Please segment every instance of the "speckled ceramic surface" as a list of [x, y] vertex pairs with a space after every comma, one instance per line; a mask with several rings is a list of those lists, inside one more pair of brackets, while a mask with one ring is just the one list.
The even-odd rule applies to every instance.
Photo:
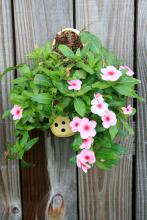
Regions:
[[51, 127], [51, 130], [54, 135], [58, 137], [69, 137], [73, 135], [74, 135], [74, 134], [70, 128], [69, 123], [70, 123], [70, 119], [67, 117], [58, 116], [55, 120]]

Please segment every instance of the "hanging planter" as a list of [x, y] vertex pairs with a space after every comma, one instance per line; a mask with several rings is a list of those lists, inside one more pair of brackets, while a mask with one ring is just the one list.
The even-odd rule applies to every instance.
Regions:
[[50, 130], [56, 137], [69, 137], [74, 135], [74, 139], [71, 147], [77, 152], [77, 156], [71, 159], [72, 162], [76, 162], [77, 166], [85, 172], [95, 163], [99, 168], [108, 169], [118, 163], [121, 154], [127, 154], [126, 148], [115, 142], [115, 137], [126, 137], [129, 133], [133, 135], [133, 130], [128, 123], [128, 117], [135, 114], [135, 109], [129, 104], [127, 104], [128, 97], [135, 98], [142, 100], [137, 94], [135, 90], [135, 85], [141, 82], [134, 77], [134, 72], [127, 66], [122, 65], [122, 62], [115, 58], [115, 56], [103, 47], [99, 39], [89, 32], [83, 32], [70, 28], [66, 28], [57, 33], [53, 43], [48, 42], [44, 47], [36, 47], [34, 51], [26, 56], [33, 61], [31, 66], [23, 64], [8, 68], [0, 75], [1, 79], [7, 73], [12, 70], [17, 69], [20, 76], [12, 81], [12, 87], [9, 97], [10, 102], [14, 105], [12, 109], [7, 111], [3, 114], [3, 118], [11, 115], [15, 121], [16, 139], [15, 145], [7, 144], [7, 157], [10, 159], [22, 159], [25, 152], [32, 148], [34, 144], [38, 141], [38, 137], [30, 140], [30, 133], [33, 129]]

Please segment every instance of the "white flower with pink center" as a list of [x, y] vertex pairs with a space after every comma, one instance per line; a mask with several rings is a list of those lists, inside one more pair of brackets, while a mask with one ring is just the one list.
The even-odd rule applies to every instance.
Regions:
[[77, 117], [74, 117], [72, 121], [71, 121], [69, 125], [70, 125], [71, 130], [74, 132], [78, 132], [79, 131], [79, 127], [81, 120], [80, 118], [76, 116]]
[[116, 69], [115, 67], [111, 66], [107, 66], [106, 68], [102, 68], [101, 70], [102, 74], [101, 76], [103, 80], [108, 81], [117, 81], [120, 77], [122, 75], [121, 71]]
[[95, 99], [99, 101], [104, 101], [103, 97], [100, 93], [96, 93], [94, 96]]
[[88, 172], [86, 171], [90, 168], [89, 164], [91, 164], [95, 163], [96, 159], [95, 157], [95, 153], [93, 151], [84, 149], [85, 150], [83, 150], [76, 156], [77, 162], [77, 166], [83, 170], [84, 172]]
[[15, 104], [11, 111], [11, 113], [13, 116], [13, 120], [16, 120], [21, 119], [23, 111], [23, 110], [20, 106], [16, 105]]
[[127, 66], [120, 66], [120, 70], [124, 70], [123, 69], [127, 70], [126, 75], [129, 76], [133, 76], [134, 74], [133, 70], [132, 70]]
[[96, 134], [96, 129], [95, 131], [96, 123], [96, 122], [92, 120], [91, 121], [87, 118], [83, 118], [83, 120], [82, 118], [79, 126], [79, 129], [78, 129], [80, 133], [81, 138], [83, 139], [87, 139], [89, 137], [94, 137]]
[[69, 80], [67, 81], [69, 85], [68, 88], [70, 90], [80, 90], [81, 89], [82, 81], [80, 80]]
[[133, 107], [130, 105], [126, 106], [128, 107], [122, 107], [122, 110], [124, 114], [131, 114], [133, 110]]
[[95, 99], [94, 98], [91, 102], [92, 106], [91, 108], [91, 112], [100, 116], [106, 115], [105, 114], [106, 110], [108, 110], [108, 104], [107, 103], [103, 101], [99, 101]]
[[82, 146], [81, 144], [80, 149], [90, 149], [91, 146], [94, 141], [95, 140], [91, 137], [86, 138], [88, 139], [83, 139]]
[[103, 117], [102, 115], [102, 120], [103, 124], [102, 122], [104, 128], [108, 128], [112, 126], [115, 126], [117, 124], [117, 120], [116, 115], [115, 113], [109, 110], [108, 109]]

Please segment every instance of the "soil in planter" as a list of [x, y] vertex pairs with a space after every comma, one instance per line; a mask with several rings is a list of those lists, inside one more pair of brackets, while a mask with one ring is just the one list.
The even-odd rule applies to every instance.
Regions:
[[72, 31], [68, 30], [64, 31], [60, 34], [56, 34], [55, 41], [55, 45], [53, 46], [53, 50], [57, 52], [59, 52], [58, 47], [61, 44], [63, 44], [67, 46], [74, 52], [77, 52], [75, 51], [79, 48], [82, 48], [82, 43], [79, 35], [78, 35]]

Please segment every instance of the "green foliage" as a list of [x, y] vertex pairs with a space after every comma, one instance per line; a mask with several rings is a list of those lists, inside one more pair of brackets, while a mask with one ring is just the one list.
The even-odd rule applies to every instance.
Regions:
[[62, 54], [66, 57], [70, 59], [71, 57], [71, 59], [75, 57], [75, 56], [73, 52], [70, 48], [65, 45], [59, 45], [59, 47], [58, 47]]
[[111, 86], [108, 82], [101, 81], [97, 81], [99, 82], [94, 82], [96, 83], [92, 84], [92, 88], [103, 89], [107, 88]]
[[78, 98], [75, 98], [74, 101], [74, 106], [75, 110], [78, 114], [79, 115], [82, 117], [84, 117], [86, 111], [86, 107], [85, 104], [82, 99]]
[[49, 94], [47, 93], [41, 93], [37, 95], [31, 97], [32, 100], [38, 103], [43, 104], [48, 104], [48, 106], [51, 102], [51, 98]]
[[34, 84], [42, 86], [49, 87], [50, 85], [50, 79], [46, 76], [41, 74], [37, 74], [34, 78]]
[[79, 134], [76, 134], [74, 138], [74, 140], [72, 144], [72, 148], [74, 151], [78, 151], [79, 149], [79, 147], [82, 143], [82, 139]]
[[[133, 134], [133, 130], [127, 121], [128, 117], [124, 115], [121, 108], [126, 106], [126, 101], [128, 97], [131, 97], [143, 100], [142, 98], [138, 96], [135, 90], [135, 86], [141, 82], [137, 79], [126, 75], [126, 71], [122, 69], [122, 76], [116, 82], [106, 81], [102, 80], [101, 73], [101, 68], [105, 68], [109, 65], [114, 65], [118, 70], [121, 63], [123, 62], [120, 61], [102, 45], [99, 39], [91, 33], [87, 32], [81, 32], [80, 36], [83, 47], [74, 52], [70, 48], [65, 45], [58, 45], [59, 52], [53, 51], [51, 42], [49, 42], [43, 47], [36, 46], [33, 52], [27, 55], [28, 60], [31, 60], [31, 65], [25, 64], [21, 64], [14, 67], [7, 67], [0, 75], [0, 80], [6, 74], [15, 70], [17, 71], [19, 76], [15, 79], [12, 80], [12, 88], [9, 95], [9, 99], [12, 104], [19, 105], [23, 110], [22, 118], [15, 121], [16, 135], [16, 140], [15, 144], [7, 144], [7, 148], [9, 155], [9, 159], [13, 159], [18, 158], [22, 160], [22, 166], [28, 167], [31, 165], [23, 160], [24, 153], [32, 148], [38, 142], [38, 136], [30, 140], [30, 132], [35, 129], [48, 130], [54, 121], [55, 117], [59, 115], [67, 116], [71, 119], [75, 116], [86, 117], [97, 122], [97, 126], [96, 128], [97, 134], [94, 138], [94, 142], [92, 148], [96, 155], [97, 162], [96, 163], [101, 169], [108, 169], [118, 163], [121, 154], [126, 153], [126, 148], [124, 148], [120, 145], [113, 142], [118, 135], [125, 137], [128, 133]], [[102, 121], [100, 117], [91, 113], [91, 101], [96, 93], [100, 92], [109, 106], [109, 108], [117, 115], [117, 125], [107, 129], [102, 126]], [[78, 79], [82, 81], [82, 85], [79, 91], [73, 90], [69, 90], [67, 80], [72, 80], [74, 79]], [[72, 146], [73, 150], [77, 152], [81, 149], [78, 147], [82, 144], [82, 140], [79, 134], [75, 134]], [[3, 118], [10, 116], [10, 109], [3, 113]], [[76, 163], [76, 156], [70, 159], [72, 163]], [[131, 115], [134, 115], [136, 111], [134, 108]]]
[[112, 139], [113, 140], [116, 136], [118, 132], [119, 128], [118, 124], [115, 126], [113, 126], [109, 128], [109, 132]]

